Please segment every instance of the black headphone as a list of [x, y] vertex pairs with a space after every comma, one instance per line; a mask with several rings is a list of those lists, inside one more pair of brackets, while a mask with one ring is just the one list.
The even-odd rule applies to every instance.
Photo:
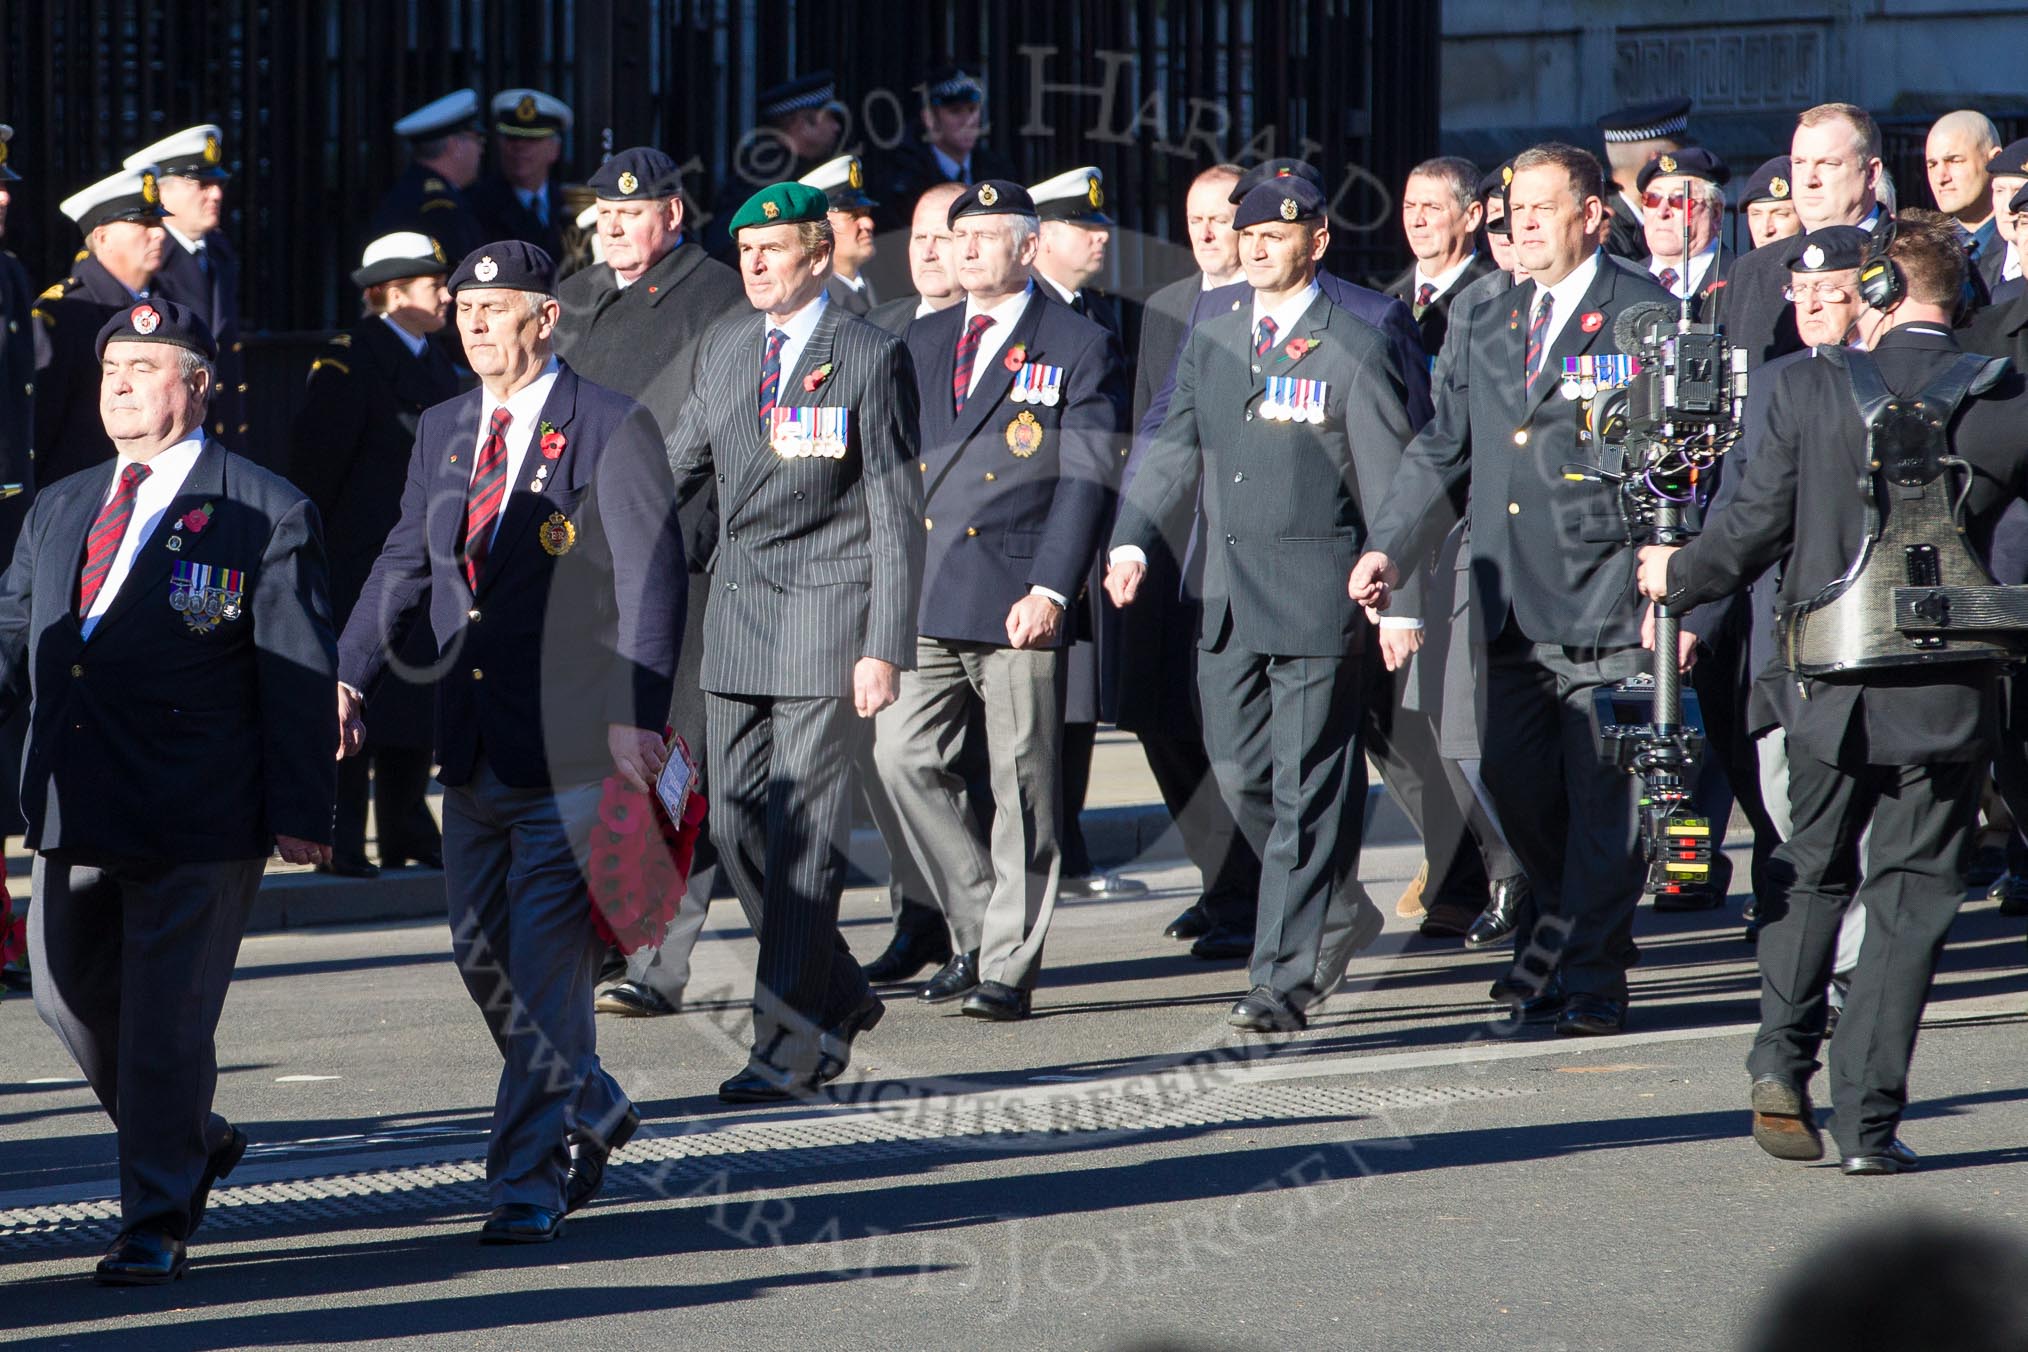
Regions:
[[1882, 219], [1875, 231], [1866, 256], [1858, 273], [1857, 288], [1860, 298], [1870, 308], [1883, 313], [1890, 311], [1907, 297], [1907, 279], [1895, 261], [1887, 255], [1896, 237], [1896, 220], [1883, 210]]

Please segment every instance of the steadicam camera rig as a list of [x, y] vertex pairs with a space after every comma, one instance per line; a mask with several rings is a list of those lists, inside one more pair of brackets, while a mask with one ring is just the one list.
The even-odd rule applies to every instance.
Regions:
[[[1681, 309], [1657, 302], [1639, 303], [1620, 314], [1612, 329], [1619, 356], [1566, 359], [1561, 393], [1579, 403], [1579, 443], [1591, 456], [1587, 463], [1564, 466], [1565, 479], [1613, 486], [1629, 545], [1681, 545], [1689, 536], [1684, 510], [1696, 501], [1698, 484], [1739, 437], [1746, 390], [1745, 352], [1728, 346], [1718, 325], [1692, 323], [1687, 299]], [[1642, 839], [1649, 865], [1648, 889], [1671, 894], [1700, 885], [1710, 876], [1711, 824], [1691, 811], [1689, 783], [1705, 736], [1695, 693], [1684, 688], [1677, 662], [1681, 617], [1664, 604], [1655, 606], [1653, 672], [1594, 692], [1593, 718], [1601, 757], [1642, 780]]]

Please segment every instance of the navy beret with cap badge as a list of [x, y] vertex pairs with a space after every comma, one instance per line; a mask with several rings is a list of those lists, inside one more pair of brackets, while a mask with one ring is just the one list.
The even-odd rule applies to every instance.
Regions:
[[1673, 151], [1664, 153], [1651, 160], [1638, 172], [1636, 181], [1637, 191], [1645, 192], [1650, 183], [1659, 177], [1681, 176], [1701, 179], [1717, 185], [1724, 185], [1731, 177], [1730, 168], [1718, 157], [1702, 147], [1689, 146]]
[[1789, 155], [1782, 155], [1768, 159], [1756, 169], [1739, 193], [1738, 204], [1741, 209], [1756, 201], [1771, 201], [1786, 202], [1791, 199], [1791, 163]]
[[1819, 273], [1859, 269], [1865, 259], [1874, 237], [1858, 226], [1838, 225], [1823, 228], [1793, 237], [1788, 242], [1787, 267], [1790, 272]]
[[1306, 181], [1321, 192], [1324, 187], [1322, 171], [1306, 161], [1288, 158], [1278, 158], [1265, 161], [1244, 171], [1228, 195], [1228, 202], [1239, 205], [1259, 184], [1275, 180], [1298, 179]]
[[449, 278], [448, 288], [453, 295], [467, 287], [521, 290], [547, 295], [553, 293], [555, 284], [555, 265], [550, 255], [538, 246], [519, 240], [503, 240], [482, 246], [466, 256]]
[[187, 307], [163, 298], [151, 298], [136, 303], [114, 314], [101, 328], [96, 338], [95, 355], [102, 361], [108, 345], [116, 341], [147, 342], [178, 346], [197, 353], [209, 361], [217, 361], [217, 347], [215, 338], [203, 320]]
[[1025, 186], [1005, 180], [986, 180], [970, 187], [953, 201], [947, 213], [947, 226], [953, 226], [962, 217], [975, 215], [1014, 214], [1033, 217], [1037, 215], [1035, 203]]
[[587, 182], [597, 198], [610, 201], [659, 200], [676, 196], [682, 191], [681, 169], [672, 157], [654, 147], [638, 146], [617, 152], [590, 175]]
[[1243, 230], [1252, 226], [1269, 223], [1322, 222], [1325, 217], [1325, 199], [1321, 189], [1303, 178], [1291, 177], [1262, 182], [1251, 191], [1239, 205], [1233, 221], [1233, 230]]

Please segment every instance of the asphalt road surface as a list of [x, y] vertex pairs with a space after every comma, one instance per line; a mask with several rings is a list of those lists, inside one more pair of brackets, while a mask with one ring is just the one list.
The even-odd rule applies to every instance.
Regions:
[[[1032, 1021], [984, 1025], [898, 995], [833, 1099], [755, 1111], [718, 1106], [714, 1086], [742, 1064], [754, 944], [733, 904], [714, 907], [682, 1015], [601, 1023], [602, 1056], [645, 1110], [644, 1131], [617, 1156], [603, 1195], [551, 1246], [482, 1249], [484, 1137], [499, 1060], [448, 961], [441, 923], [251, 936], [221, 1028], [219, 1108], [250, 1131], [254, 1149], [214, 1199], [185, 1280], [166, 1290], [100, 1290], [87, 1275], [116, 1218], [113, 1140], [106, 1119], [23, 996], [0, 1007], [0, 1343], [111, 1352], [166, 1348], [1103, 1348], [1721, 1349], [1740, 1346], [1770, 1290], [1835, 1237], [1917, 1213], [2028, 1234], [2022, 924], [1977, 901], [1961, 915], [1919, 1050], [1906, 1139], [1926, 1160], [1919, 1175], [1870, 1180], [1768, 1159], [1746, 1137], [1744, 1058], [1757, 987], [1736, 915], [1643, 916], [1629, 1034], [1579, 1043], [1492, 1022], [1484, 990], [1505, 959], [1420, 939], [1398, 919], [1303, 1035], [1242, 1039], [1222, 1019], [1245, 983], [1238, 964], [1201, 964], [1159, 929], [1194, 893], [1187, 870], [1144, 871], [1151, 897], [1061, 906]], [[1412, 847], [1369, 850], [1364, 875], [1385, 910], [1417, 862]], [[862, 891], [847, 897], [850, 941], [867, 958], [885, 943], [885, 898]]]

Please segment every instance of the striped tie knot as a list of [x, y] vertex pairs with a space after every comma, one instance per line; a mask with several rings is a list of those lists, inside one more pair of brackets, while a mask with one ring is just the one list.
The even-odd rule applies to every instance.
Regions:
[[508, 457], [504, 436], [512, 420], [512, 412], [502, 404], [490, 416], [487, 435], [481, 445], [468, 495], [463, 555], [465, 576], [469, 586], [476, 592], [479, 575], [490, 548], [491, 538], [508, 490]]
[[1658, 279], [1662, 287], [1673, 292], [1678, 284], [1679, 274], [1673, 267], [1664, 267], [1660, 273]]
[[1542, 290], [1536, 303], [1536, 308], [1528, 330], [1525, 354], [1525, 384], [1531, 387], [1542, 369], [1546, 346], [1545, 340], [1553, 309], [1553, 296], [1548, 290]]
[[87, 617], [107, 578], [132, 518], [138, 487], [152, 474], [149, 465], [133, 462], [122, 468], [113, 495], [102, 507], [87, 537], [84, 563], [80, 573], [79, 592], [79, 615]]
[[1278, 330], [1272, 317], [1264, 317], [1257, 322], [1254, 352], [1256, 356], [1264, 356], [1273, 348]]
[[760, 419], [764, 427], [777, 404], [781, 377], [780, 357], [788, 335], [782, 329], [770, 329], [762, 364], [759, 392], [759, 405]]
[[1434, 284], [1426, 281], [1419, 285], [1416, 296], [1415, 305], [1418, 312], [1427, 308], [1433, 301], [1435, 294]]
[[974, 366], [983, 334], [995, 321], [991, 315], [979, 314], [971, 317], [959, 341], [955, 355], [952, 393], [954, 414], [961, 412], [971, 389]]

